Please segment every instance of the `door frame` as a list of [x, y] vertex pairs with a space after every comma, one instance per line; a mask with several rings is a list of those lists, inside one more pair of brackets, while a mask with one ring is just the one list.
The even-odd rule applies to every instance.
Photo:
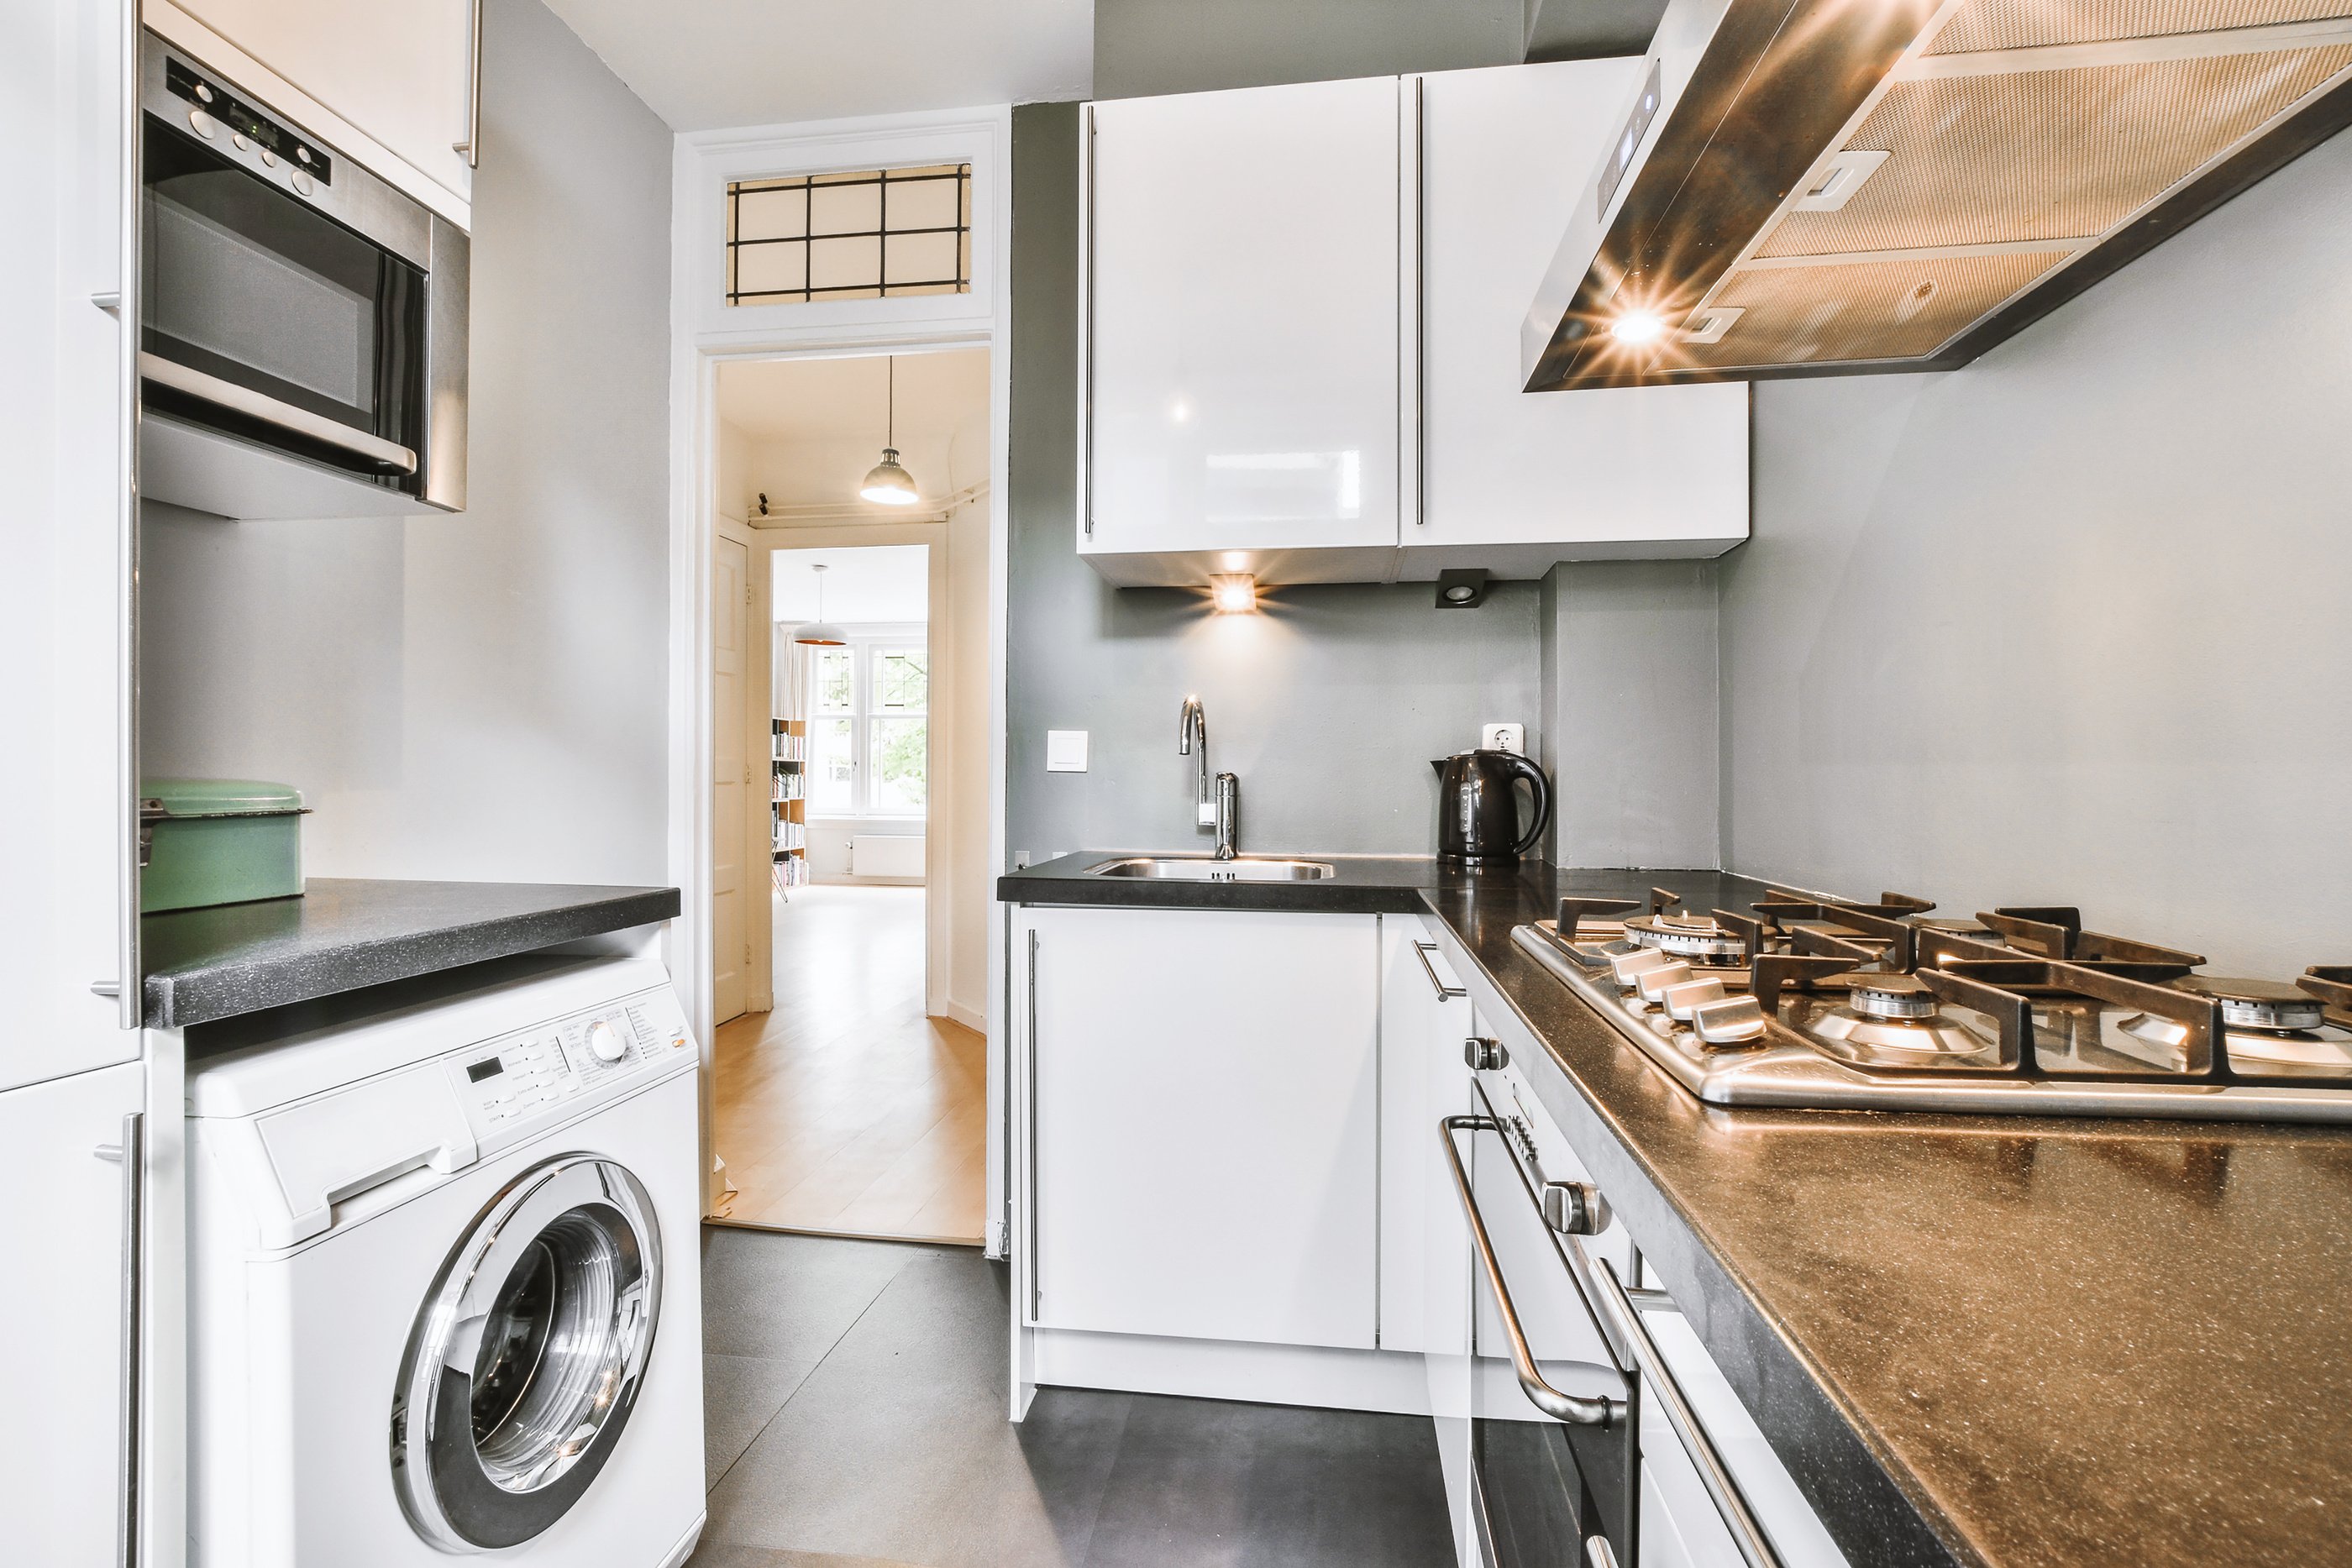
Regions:
[[[926, 548], [927, 618], [924, 636], [932, 693], [951, 687], [959, 674], [953, 650], [956, 629], [948, 587], [948, 525], [947, 521], [789, 525], [751, 529], [761, 563], [753, 568], [772, 582], [772, 557], [780, 552], [916, 545]], [[929, 800], [925, 815], [925, 1008], [928, 1016], [943, 1017], [984, 1033], [986, 1019], [955, 1005], [950, 992], [950, 968], [956, 924], [952, 906], [938, 896], [939, 872], [955, 841], [952, 826], [942, 823], [941, 781], [943, 755], [952, 769], [967, 742], [985, 737], [963, 736], [953, 706], [941, 709], [934, 700], [928, 721], [926, 766]]]
[[[712, 843], [712, 667], [709, 563], [718, 511], [717, 365], [727, 360], [837, 357], [978, 347], [991, 350], [988, 513], [989, 852], [992, 875], [1005, 863], [1005, 621], [1009, 536], [1007, 498], [1010, 352], [1011, 107], [1003, 106], [679, 134], [673, 144], [672, 196], [669, 572], [670, 661], [667, 867], [681, 895], [681, 915], [665, 930], [664, 954], [702, 1049], [700, 1154], [705, 1213], [719, 1194], [711, 1142], [713, 1071], [710, 875]], [[730, 180], [950, 161], [971, 163], [971, 292], [962, 295], [730, 308], [723, 301], [725, 187]], [[1003, 1108], [1006, 1069], [1004, 923], [990, 901], [986, 1000], [988, 1127], [986, 1252], [1003, 1256], [1007, 1233]]]

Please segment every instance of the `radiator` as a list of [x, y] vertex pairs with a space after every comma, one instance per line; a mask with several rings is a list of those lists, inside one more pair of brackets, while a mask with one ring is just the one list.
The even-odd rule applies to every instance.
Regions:
[[851, 837], [851, 874], [862, 877], [884, 877], [919, 880], [925, 876], [925, 837], [911, 835], [876, 835], [857, 834]]

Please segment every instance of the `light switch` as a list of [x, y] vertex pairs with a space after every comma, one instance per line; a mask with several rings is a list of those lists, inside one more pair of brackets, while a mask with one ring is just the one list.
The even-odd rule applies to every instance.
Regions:
[[1088, 732], [1074, 730], [1048, 730], [1046, 737], [1046, 771], [1085, 773], [1087, 769]]
[[1523, 723], [1498, 723], [1483, 726], [1481, 744], [1482, 749], [1499, 750], [1525, 754], [1525, 730]]

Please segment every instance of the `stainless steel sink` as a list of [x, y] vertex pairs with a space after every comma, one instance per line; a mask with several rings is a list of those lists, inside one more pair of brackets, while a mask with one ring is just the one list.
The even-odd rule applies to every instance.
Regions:
[[1128, 878], [1148, 878], [1200, 882], [1287, 882], [1321, 880], [1336, 874], [1330, 863], [1301, 860], [1246, 857], [1221, 861], [1206, 856], [1145, 856], [1109, 861], [1087, 868], [1087, 874]]

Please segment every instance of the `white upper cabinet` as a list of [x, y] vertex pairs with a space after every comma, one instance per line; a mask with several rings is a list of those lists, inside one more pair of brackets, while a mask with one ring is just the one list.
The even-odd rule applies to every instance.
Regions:
[[1252, 572], [1264, 583], [1433, 579], [1445, 566], [1480, 567], [1504, 578], [1537, 578], [1560, 559], [1717, 555], [1748, 537], [1748, 390], [1743, 383], [1528, 395], [1520, 390], [1519, 327], [1561, 231], [1639, 88], [1639, 62], [1607, 59], [1098, 102], [1085, 109], [1082, 153], [1079, 552], [1113, 583], [1202, 586], [1213, 572]]
[[1421, 154], [1420, 448], [1422, 491], [1418, 522], [1404, 528], [1405, 578], [1433, 578], [1440, 565], [1481, 566], [1506, 577], [1538, 576], [1559, 559], [1717, 555], [1748, 536], [1748, 387], [1743, 382], [1528, 394], [1519, 389], [1521, 321], [1569, 219], [1643, 81], [1643, 60], [1603, 59], [1437, 73], [1417, 78]]
[[[1086, 109], [1082, 476], [1078, 549], [1115, 582], [1201, 583], [1209, 570], [1268, 570], [1267, 556], [1300, 552], [1284, 580], [1316, 580], [1314, 561], [1356, 561], [1326, 580], [1379, 579], [1395, 545], [1399, 517], [1399, 82], [1385, 78], [1102, 102]], [[1225, 564], [1206, 553], [1228, 550], [1252, 558]]]
[[[471, 166], [462, 146], [475, 138], [475, 25], [479, 0], [178, 0], [176, 8], [328, 111], [331, 120], [303, 127], [435, 210], [470, 229]], [[161, 34], [202, 55], [206, 40], [189, 34], [169, 0], [150, 0], [146, 20]], [[240, 61], [210, 57], [206, 62], [235, 78]], [[294, 120], [305, 119], [299, 103], [272, 103]], [[278, 84], [247, 82], [257, 93]]]

